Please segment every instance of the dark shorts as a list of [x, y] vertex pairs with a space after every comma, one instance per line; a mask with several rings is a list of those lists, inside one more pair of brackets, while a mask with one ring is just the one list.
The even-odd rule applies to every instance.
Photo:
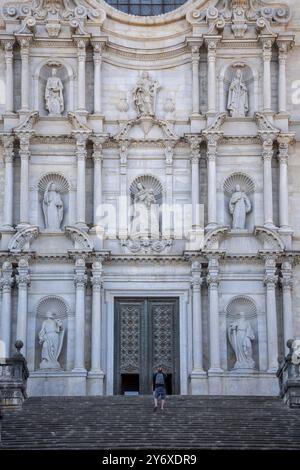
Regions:
[[155, 389], [154, 396], [157, 400], [159, 397], [164, 400], [166, 396], [166, 390], [164, 386], [159, 386], [155, 387]]

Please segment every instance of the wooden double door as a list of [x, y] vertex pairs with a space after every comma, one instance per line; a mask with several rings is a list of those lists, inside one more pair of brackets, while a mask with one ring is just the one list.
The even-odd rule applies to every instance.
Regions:
[[179, 349], [179, 303], [178, 298], [120, 298], [115, 300], [115, 314], [114, 381], [114, 394], [148, 394], [152, 393], [153, 374], [161, 363], [167, 374], [167, 394], [180, 394]]

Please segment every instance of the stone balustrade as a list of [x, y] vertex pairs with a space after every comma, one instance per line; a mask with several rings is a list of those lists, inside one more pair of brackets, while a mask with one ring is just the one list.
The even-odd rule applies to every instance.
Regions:
[[289, 348], [289, 352], [285, 358], [281, 361], [277, 372], [277, 376], [279, 380], [280, 390], [280, 395], [283, 399], [286, 404], [291, 408], [300, 408], [300, 339], [293, 340], [291, 339], [287, 341], [287, 347]]
[[17, 351], [11, 358], [0, 358], [0, 410], [9, 409], [17, 410], [21, 409], [24, 401], [27, 397], [26, 391], [27, 381], [29, 375], [26, 360], [20, 351], [23, 346], [23, 342], [19, 340], [14, 343]]

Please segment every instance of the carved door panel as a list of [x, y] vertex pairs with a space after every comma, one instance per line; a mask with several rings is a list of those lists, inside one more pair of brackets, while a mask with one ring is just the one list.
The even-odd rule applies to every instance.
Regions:
[[163, 365], [168, 374], [168, 393], [179, 393], [179, 354], [178, 299], [117, 299], [115, 305], [115, 393], [139, 393], [144, 394], [151, 393], [153, 373], [159, 364]]

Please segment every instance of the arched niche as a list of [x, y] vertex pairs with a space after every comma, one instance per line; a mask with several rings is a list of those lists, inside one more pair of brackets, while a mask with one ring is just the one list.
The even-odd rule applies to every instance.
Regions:
[[74, 107], [74, 74], [72, 68], [67, 64], [61, 61], [48, 59], [40, 64], [35, 73], [33, 83], [34, 109], [38, 110], [40, 116], [48, 116], [49, 112], [46, 108], [45, 97], [46, 84], [48, 79], [52, 74], [52, 69], [55, 68], [57, 77], [61, 78], [63, 89], [64, 109], [61, 116], [66, 116], [69, 111], [73, 111]]
[[[226, 327], [227, 349], [227, 362], [228, 370], [233, 370], [239, 372], [248, 371], [250, 373], [259, 368], [259, 345], [258, 330], [257, 307], [253, 299], [247, 296], [234, 296], [229, 302], [225, 310], [226, 314]], [[235, 353], [234, 348], [228, 334], [232, 325], [234, 325], [240, 320], [243, 315], [246, 323], [250, 325], [250, 331], [253, 333], [254, 337], [251, 341], [252, 353], [252, 358], [254, 362], [254, 368], [240, 368], [237, 362], [237, 357]]]
[[248, 104], [249, 108], [246, 117], [252, 117], [259, 109], [259, 98], [258, 94], [259, 86], [259, 79], [257, 71], [250, 65], [243, 61], [236, 61], [226, 66], [224, 66], [219, 75], [219, 112], [226, 112], [229, 116], [228, 105], [228, 100], [229, 88], [231, 83], [235, 76], [238, 69], [240, 69], [242, 73], [242, 79], [246, 86], [248, 91]]
[[59, 193], [63, 203], [63, 216], [60, 228], [62, 231], [64, 226], [68, 225], [69, 221], [70, 197], [70, 185], [68, 181], [62, 174], [54, 172], [50, 172], [43, 175], [40, 179], [38, 183], [38, 226], [45, 230], [46, 230], [45, 218], [43, 210], [43, 200], [45, 192], [50, 183], [54, 183], [56, 187], [57, 192]]
[[223, 184], [224, 200], [224, 225], [232, 228], [232, 215], [230, 214], [229, 207], [230, 200], [232, 195], [235, 191], [236, 186], [239, 185], [241, 192], [245, 193], [249, 199], [251, 204], [251, 210], [246, 216], [246, 221], [245, 230], [252, 231], [255, 225], [255, 184], [252, 178], [246, 174], [242, 172], [235, 172], [227, 176]]
[[[130, 236], [133, 238], [160, 238], [162, 230], [162, 221], [161, 206], [163, 202], [163, 187], [160, 181], [155, 177], [151, 175], [142, 175], [135, 178], [131, 183], [129, 187], [130, 205], [131, 205], [130, 216]], [[148, 216], [145, 211], [143, 220], [138, 221], [136, 217], [138, 212], [138, 219], [140, 216], [138, 206], [142, 207], [147, 207], [147, 199], [153, 201], [148, 203]], [[147, 228], [148, 225], [152, 227], [150, 231]]]
[[53, 313], [53, 319], [61, 321], [63, 329], [62, 344], [61, 350], [58, 359], [61, 369], [66, 370], [68, 345], [69, 338], [68, 337], [68, 325], [70, 314], [70, 309], [68, 304], [62, 297], [55, 295], [48, 295], [41, 298], [38, 303], [36, 309], [35, 336], [35, 369], [46, 373], [47, 369], [40, 369], [42, 349], [42, 345], [39, 340], [39, 333], [42, 329], [43, 323], [47, 318], [47, 313], [49, 312]]

